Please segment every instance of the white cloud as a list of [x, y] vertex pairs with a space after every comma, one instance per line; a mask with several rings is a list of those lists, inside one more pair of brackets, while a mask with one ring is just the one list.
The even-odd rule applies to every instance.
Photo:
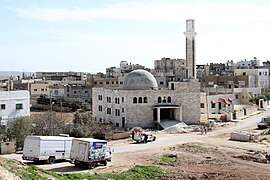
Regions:
[[202, 24], [221, 24], [235, 22], [263, 20], [270, 20], [270, 9], [269, 7], [247, 4], [209, 3], [183, 3], [155, 2], [137, 2], [109, 5], [99, 8], [75, 8], [71, 9], [57, 8], [44, 8], [40, 7], [22, 8], [11, 8], [20, 16], [27, 18], [32, 18], [47, 21], [89, 21], [106, 19], [104, 20], [148, 20], [165, 21], [182, 22], [187, 19], [190, 18], [198, 19]]

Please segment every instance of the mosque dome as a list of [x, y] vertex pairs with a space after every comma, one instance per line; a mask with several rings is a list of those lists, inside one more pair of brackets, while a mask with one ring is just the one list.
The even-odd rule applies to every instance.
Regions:
[[125, 77], [123, 87], [125, 88], [123, 89], [138, 90], [156, 89], [158, 88], [157, 82], [153, 75], [149, 72], [145, 70], [139, 69], [131, 72]]

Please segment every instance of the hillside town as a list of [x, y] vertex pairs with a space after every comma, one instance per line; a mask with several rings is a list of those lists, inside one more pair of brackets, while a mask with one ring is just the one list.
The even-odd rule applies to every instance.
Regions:
[[[230, 59], [223, 63], [210, 62], [203, 64], [196, 64], [196, 42], [195, 19], [186, 19], [186, 29], [183, 35], [186, 39], [185, 49], [186, 57], [175, 58], [165, 57], [153, 61], [154, 68], [152, 69], [139, 64], [132, 64], [127, 61], [122, 61], [115, 67], [107, 67], [105, 71], [94, 74], [86, 72], [50, 72], [46, 71], [42, 72], [23, 73], [19, 76], [11, 76], [0, 79], [0, 120], [1, 124], [0, 139], [0, 154], [7, 155], [22, 152], [25, 139], [28, 135], [43, 136], [53, 136], [66, 135], [77, 138], [94, 138], [108, 141], [114, 150], [111, 165], [108, 163], [108, 169], [95, 169], [94, 173], [111, 172], [116, 171], [117, 164], [127, 164], [126, 168], [131, 168], [135, 164], [148, 165], [155, 162], [153, 157], [165, 153], [153, 148], [163, 147], [173, 160], [180, 156], [176, 151], [180, 149], [183, 155], [182, 160], [163, 162], [163, 166], [167, 165], [167, 170], [176, 173], [175, 178], [168, 175], [159, 176], [160, 179], [237, 179], [237, 173], [232, 172], [236, 165], [244, 165], [239, 167], [240, 179], [253, 179], [251, 173], [245, 173], [244, 169], [248, 166], [241, 162], [237, 163], [224, 158], [231, 154], [239, 159], [246, 160], [232, 149], [251, 150], [255, 152], [260, 151], [265, 161], [264, 167], [268, 172], [262, 171], [261, 177], [255, 179], [265, 179], [270, 176], [269, 168], [270, 156], [269, 148], [270, 144], [270, 122], [261, 128], [256, 127], [263, 114], [267, 120], [270, 97], [270, 61], [260, 59], [256, 57], [244, 57], [248, 59], [232, 60]], [[203, 165], [197, 168], [201, 174], [192, 173], [185, 169], [178, 170], [173, 167], [187, 167], [189, 163], [198, 165], [187, 158], [187, 153], [199, 162], [204, 162], [206, 167], [213, 162], [229, 169], [221, 172], [213, 167], [213, 172], [209, 169], [204, 171]], [[153, 143], [140, 144], [142, 148], [131, 146], [129, 150], [125, 145], [130, 143], [130, 136], [134, 141], [134, 128], [153, 133], [144, 135], [147, 143], [152, 136]], [[265, 145], [258, 150], [250, 141], [260, 142], [260, 133], [264, 133]], [[237, 129], [237, 123], [243, 123], [242, 121], [254, 123], [250, 126]], [[140, 150], [146, 151], [146, 145], [152, 144], [153, 150], [141, 155]], [[228, 135], [239, 144], [235, 145], [227, 140]], [[213, 140], [214, 136], [222, 136], [222, 140]], [[49, 165], [45, 166], [40, 165], [40, 167], [50, 171]], [[132, 158], [129, 152], [133, 152], [138, 159]], [[125, 162], [123, 158], [130, 159], [133, 164]], [[253, 170], [258, 171], [252, 163], [259, 163], [250, 161]], [[47, 159], [52, 165], [55, 159]], [[223, 152], [225, 157], [221, 157], [219, 150]], [[90, 170], [98, 164], [91, 164]], [[121, 151], [122, 146], [126, 147], [126, 151]], [[207, 157], [202, 160], [200, 154]], [[208, 147], [201, 147], [204, 142]], [[106, 159], [102, 164], [107, 165]], [[157, 144], [164, 141], [164, 145]], [[249, 118], [256, 118], [249, 121]], [[227, 150], [222, 150], [226, 146]]]

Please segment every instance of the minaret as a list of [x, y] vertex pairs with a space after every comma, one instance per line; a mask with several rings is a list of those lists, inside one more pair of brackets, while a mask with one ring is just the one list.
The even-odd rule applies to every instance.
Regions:
[[196, 79], [196, 68], [195, 51], [195, 37], [197, 33], [195, 32], [194, 23], [194, 19], [189, 19], [187, 20], [186, 21], [186, 32], [184, 32], [184, 33], [186, 37], [186, 68], [187, 66], [186, 79], [188, 79], [192, 78]]

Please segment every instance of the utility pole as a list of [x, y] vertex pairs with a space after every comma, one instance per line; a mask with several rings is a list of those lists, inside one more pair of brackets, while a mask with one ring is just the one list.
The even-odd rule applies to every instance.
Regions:
[[53, 135], [52, 124], [52, 90], [50, 90], [50, 112], [49, 116], [50, 120], [50, 135], [52, 136]]

